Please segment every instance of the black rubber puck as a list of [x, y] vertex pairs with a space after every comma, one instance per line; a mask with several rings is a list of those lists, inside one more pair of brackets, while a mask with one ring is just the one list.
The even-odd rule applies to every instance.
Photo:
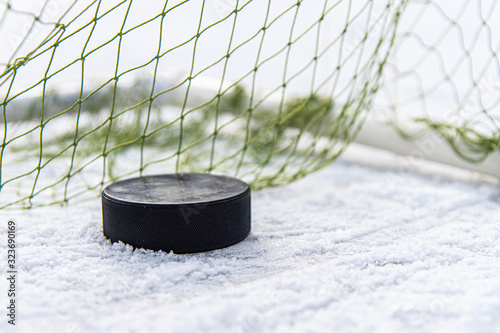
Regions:
[[106, 187], [102, 193], [103, 230], [105, 236], [113, 242], [121, 241], [134, 247], [178, 253], [190, 253], [207, 251], [230, 246], [246, 238], [250, 231], [250, 207], [251, 195], [249, 186], [243, 181], [230, 177], [207, 174], [169, 174], [163, 175], [141, 177], [116, 182]]

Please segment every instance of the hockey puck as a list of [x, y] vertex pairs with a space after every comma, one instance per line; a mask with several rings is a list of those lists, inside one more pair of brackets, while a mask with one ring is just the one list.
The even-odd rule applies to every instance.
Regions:
[[246, 238], [250, 231], [250, 203], [251, 195], [249, 186], [243, 181], [230, 177], [207, 174], [191, 174], [172, 174], [149, 176], [118, 181], [106, 187], [102, 192], [103, 234], [113, 242], [121, 241], [134, 247], [176, 253], [190, 253], [208, 251], [226, 247], [239, 242]]

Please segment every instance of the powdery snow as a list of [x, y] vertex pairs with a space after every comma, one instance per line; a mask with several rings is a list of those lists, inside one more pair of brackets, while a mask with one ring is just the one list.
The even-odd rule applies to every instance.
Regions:
[[[323, 170], [289, 186], [253, 193], [253, 232], [245, 241], [230, 248], [194, 255], [178, 255], [139, 250], [120, 244], [111, 245], [102, 235], [99, 201], [63, 208], [57, 207], [20, 211], [1, 211], [3, 236], [8, 218], [14, 219], [18, 226], [18, 315], [16, 328], [8, 327], [5, 314], [1, 315], [0, 331], [33, 332], [407, 332], [500, 332], [500, 189], [494, 186], [456, 181], [414, 173], [398, 173], [392, 170], [340, 161]], [[1, 278], [2, 299], [6, 300], [7, 279]], [[6, 235], [1, 243], [4, 264], [6, 260]]]

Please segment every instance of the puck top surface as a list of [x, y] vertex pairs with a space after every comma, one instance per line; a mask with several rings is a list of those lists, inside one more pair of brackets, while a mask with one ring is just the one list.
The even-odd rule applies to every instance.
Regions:
[[249, 191], [249, 186], [244, 182], [234, 178], [223, 176], [208, 174], [190, 174], [172, 174], [152, 176], [148, 176], [124, 180], [116, 182], [106, 187], [103, 191], [103, 196], [110, 200], [120, 203], [131, 205], [175, 205], [198, 204], [222, 201], [235, 198]]

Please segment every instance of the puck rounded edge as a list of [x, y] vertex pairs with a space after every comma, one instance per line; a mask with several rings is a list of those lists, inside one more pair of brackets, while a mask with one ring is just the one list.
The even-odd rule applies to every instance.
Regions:
[[102, 203], [103, 229], [104, 236], [114, 242], [121, 241], [134, 247], [158, 251], [173, 252], [177, 254], [203, 252], [231, 246], [243, 240], [249, 235], [251, 227], [251, 191], [249, 185], [240, 180], [231, 177], [208, 174], [188, 174], [168, 174], [127, 179], [108, 185], [101, 193]]

